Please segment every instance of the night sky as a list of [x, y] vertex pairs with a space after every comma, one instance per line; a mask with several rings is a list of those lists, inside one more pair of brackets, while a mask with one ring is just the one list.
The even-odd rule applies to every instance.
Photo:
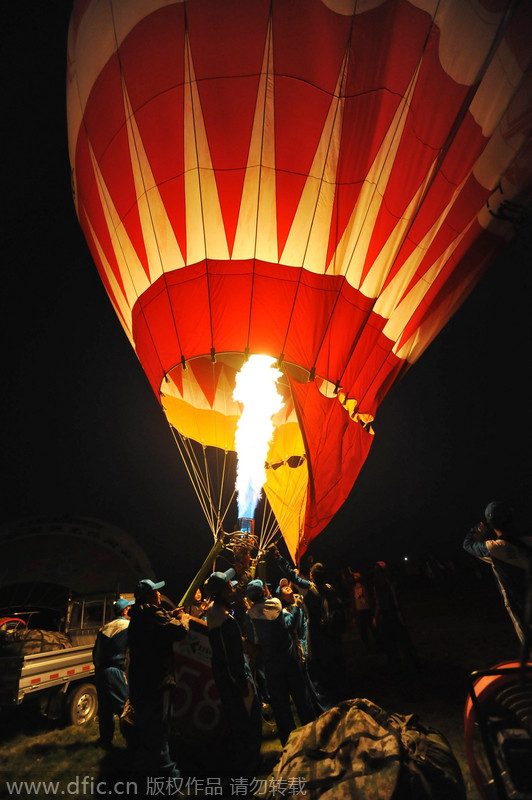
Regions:
[[[8, 66], [3, 85], [5, 128], [8, 132], [4, 185], [4, 224], [2, 310], [2, 504], [0, 524], [28, 516], [75, 514], [98, 518], [125, 529], [144, 547], [157, 573], [179, 592], [200, 566], [213, 540], [197, 505], [165, 418], [105, 293], [78, 224], [71, 198], [64, 97], [68, 2], [17, 2], [7, 15], [3, 41]], [[530, 378], [532, 233], [529, 225], [521, 231], [439, 337], [387, 397], [375, 418], [375, 444], [349, 499], [327, 530], [311, 545], [311, 554], [336, 566], [343, 562], [364, 568], [378, 558], [393, 561], [407, 555], [412, 559], [431, 553], [462, 559], [461, 542], [469, 526], [479, 519], [488, 500], [506, 498], [514, 504], [520, 525], [529, 527], [528, 513], [531, 502], [530, 436], [531, 385]]]

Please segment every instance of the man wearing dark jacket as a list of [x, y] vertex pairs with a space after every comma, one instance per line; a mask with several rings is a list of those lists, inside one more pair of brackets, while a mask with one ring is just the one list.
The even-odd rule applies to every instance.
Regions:
[[118, 598], [114, 604], [115, 619], [107, 623], [100, 630], [97, 636], [93, 650], [93, 658], [98, 698], [98, 717], [100, 738], [97, 743], [106, 749], [111, 748], [115, 725], [114, 720], [114, 714], [121, 716], [128, 693], [128, 688], [124, 668], [124, 663], [126, 654], [129, 619], [128, 614], [133, 601], [129, 601], [124, 598]]
[[130, 623], [128, 632], [129, 662], [128, 676], [130, 689], [130, 697], [135, 716], [135, 727], [139, 742], [138, 767], [151, 776], [157, 777], [178, 778], [180, 773], [170, 756], [168, 742], [170, 718], [170, 703], [171, 693], [175, 684], [173, 654], [173, 643], [185, 638], [188, 628], [188, 617], [179, 608], [169, 613], [161, 605], [161, 596], [159, 591], [164, 585], [164, 581], [155, 583], [149, 579], [139, 581], [135, 589], [135, 602], [130, 613]]
[[233, 615], [233, 603], [235, 594], [232, 581], [235, 576], [235, 570], [231, 568], [225, 572], [213, 572], [206, 583], [206, 589], [213, 600], [206, 613], [213, 677], [219, 693], [228, 728], [225, 743], [227, 772], [242, 776], [253, 776], [260, 757], [262, 723], [258, 698], [250, 667], [243, 650], [242, 633], [238, 623]]
[[350, 693], [346, 674], [342, 640], [342, 628], [332, 631], [327, 621], [327, 609], [333, 605], [331, 598], [339, 600], [333, 587], [326, 582], [326, 567], [317, 561], [310, 570], [310, 581], [304, 578], [296, 572], [275, 548], [272, 552], [282, 573], [296, 586], [300, 589], [308, 615], [308, 634], [310, 655], [309, 664], [309, 673], [319, 693], [322, 704], [327, 709], [348, 698]]

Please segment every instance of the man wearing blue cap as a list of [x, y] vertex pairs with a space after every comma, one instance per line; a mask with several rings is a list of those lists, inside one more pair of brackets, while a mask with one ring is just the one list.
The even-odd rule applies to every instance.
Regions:
[[107, 749], [111, 748], [114, 734], [114, 714], [121, 716], [128, 693], [128, 687], [124, 670], [124, 663], [127, 646], [127, 634], [129, 623], [129, 608], [133, 602], [121, 597], [114, 602], [115, 618], [102, 627], [97, 636], [93, 650], [93, 658], [98, 698], [99, 745]]
[[171, 695], [175, 683], [173, 653], [173, 643], [184, 639], [188, 630], [188, 617], [180, 608], [168, 613], [161, 605], [160, 589], [165, 585], [164, 581], [155, 582], [150, 579], [142, 579], [135, 588], [135, 602], [130, 613], [130, 624], [128, 632], [129, 664], [128, 674], [131, 702], [134, 710], [135, 728], [138, 739], [138, 768], [151, 777], [180, 778], [180, 773], [170, 755], [168, 738], [170, 721]]
[[463, 546], [468, 553], [490, 564], [505, 605], [521, 643], [528, 648], [531, 640], [531, 621], [526, 614], [527, 592], [531, 592], [532, 572], [532, 537], [519, 535], [514, 524], [513, 511], [505, 501], [493, 501], [488, 504], [484, 513], [485, 521], [481, 522], [470, 530], [464, 541]]

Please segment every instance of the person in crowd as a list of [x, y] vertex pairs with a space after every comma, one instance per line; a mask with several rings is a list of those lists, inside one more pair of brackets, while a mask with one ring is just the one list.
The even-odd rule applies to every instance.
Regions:
[[290, 733], [296, 726], [291, 708], [291, 697], [301, 723], [305, 724], [316, 718], [310, 697], [299, 666], [299, 661], [290, 631], [289, 615], [284, 613], [279, 599], [266, 595], [264, 583], [257, 578], [249, 582], [247, 588], [247, 596], [251, 604], [247, 614], [245, 634], [248, 641], [260, 645], [263, 660], [266, 683], [280, 741], [284, 746]]
[[[234, 615], [242, 631], [245, 631], [246, 614], [250, 605], [247, 599], [246, 591], [249, 581], [254, 577], [253, 572], [251, 550], [247, 545], [242, 545], [234, 551], [235, 582], [234, 587]], [[248, 641], [244, 639], [244, 649], [249, 661], [263, 709], [270, 703], [265, 677], [260, 648], [252, 646]]]
[[180, 778], [180, 773], [170, 754], [168, 741], [171, 709], [171, 694], [175, 685], [173, 651], [173, 644], [184, 639], [188, 630], [188, 617], [182, 609], [174, 609], [171, 613], [164, 609], [161, 603], [160, 589], [165, 585], [164, 581], [154, 582], [150, 579], [142, 579], [135, 588], [135, 602], [130, 611], [130, 624], [128, 630], [129, 663], [128, 670], [131, 703], [134, 711], [135, 726], [138, 739], [137, 764], [139, 769], [151, 776], [170, 778]]
[[195, 592], [191, 605], [185, 608], [186, 613], [192, 618], [206, 620], [206, 611], [209, 604], [207, 600], [203, 598], [201, 587], [198, 587]]
[[434, 554], [430, 554], [428, 557], [425, 565], [427, 576], [439, 593], [443, 595], [447, 593], [449, 589], [449, 582], [447, 569], [440, 559]]
[[327, 708], [320, 695], [309, 674], [308, 622], [307, 615], [302, 595], [294, 593], [293, 587], [287, 578], [281, 578], [275, 595], [280, 599], [294, 643], [300, 667], [315, 713], [319, 715]]
[[228, 737], [225, 742], [227, 753], [226, 760], [229, 773], [244, 776], [253, 776], [260, 757], [262, 726], [259, 702], [250, 667], [243, 649], [242, 631], [232, 612], [235, 593], [232, 581], [236, 571], [232, 568], [224, 572], [213, 572], [205, 584], [206, 592], [214, 599], [206, 614], [209, 641], [211, 648], [212, 670], [215, 683], [219, 693], [228, 728]]
[[309, 673], [323, 703], [327, 709], [348, 697], [350, 693], [346, 673], [342, 637], [345, 626], [345, 612], [342, 602], [334, 589], [326, 580], [326, 568], [321, 562], [314, 562], [310, 569], [310, 579], [302, 578], [280, 554], [276, 548], [272, 548], [272, 552], [277, 561], [278, 567], [291, 582], [300, 589], [303, 596], [308, 618], [308, 635], [310, 651]]
[[308, 622], [305, 608], [304, 607], [302, 595], [295, 593], [291, 584], [287, 578], [281, 578], [275, 594], [280, 599], [283, 610], [290, 621], [290, 629], [300, 661], [303, 665], [308, 659]]
[[394, 586], [390, 578], [388, 566], [385, 561], [377, 561], [373, 569], [374, 621], [374, 626], [378, 644], [387, 655], [389, 666], [397, 669], [401, 669], [401, 654], [410, 665], [417, 668], [419, 666], [417, 653], [411, 638], [402, 613]]
[[367, 652], [371, 652], [374, 646], [374, 634], [372, 625], [373, 617], [373, 608], [371, 592], [363, 575], [359, 572], [350, 569], [352, 580], [351, 590], [352, 604], [351, 606], [354, 623], [359, 633]]
[[244, 630], [246, 614], [249, 606], [246, 599], [246, 589], [248, 582], [252, 579], [251, 556], [251, 551], [248, 546], [242, 545], [235, 550], [233, 558], [234, 560], [235, 580], [234, 589], [234, 603], [233, 605], [234, 615], [241, 629]]
[[115, 618], [103, 626], [97, 635], [92, 655], [95, 668], [95, 675], [98, 700], [98, 713], [99, 735], [98, 744], [107, 749], [112, 748], [115, 725], [115, 713], [119, 718], [123, 711], [129, 692], [124, 665], [127, 647], [127, 640], [129, 621], [129, 608], [133, 602], [121, 597], [116, 600], [113, 607]]
[[522, 644], [529, 646], [531, 639], [531, 629], [530, 608], [532, 601], [530, 596], [532, 581], [532, 537], [519, 535], [514, 522], [514, 514], [510, 505], [503, 501], [492, 501], [487, 506], [484, 513], [485, 519], [469, 531], [463, 543], [463, 547], [467, 552], [491, 565], [501, 595], [518, 637]]

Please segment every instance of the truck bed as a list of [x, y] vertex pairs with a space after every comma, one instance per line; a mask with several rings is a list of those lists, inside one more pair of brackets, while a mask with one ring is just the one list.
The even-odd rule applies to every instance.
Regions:
[[21, 656], [10, 656], [0, 657], [0, 707], [21, 703], [25, 695], [85, 677], [89, 677], [94, 674], [94, 666], [92, 660], [92, 644]]

